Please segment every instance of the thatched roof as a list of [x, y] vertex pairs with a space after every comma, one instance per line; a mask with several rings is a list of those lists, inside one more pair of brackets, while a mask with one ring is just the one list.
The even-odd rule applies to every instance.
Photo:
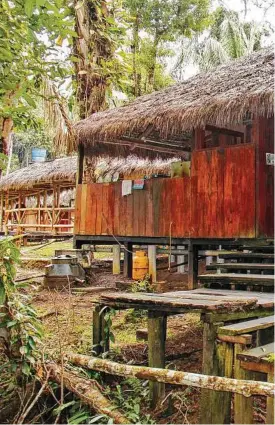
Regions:
[[160, 148], [176, 146], [183, 150], [190, 144], [190, 139], [186, 133], [197, 127], [204, 127], [208, 124], [222, 127], [242, 122], [243, 118], [250, 113], [252, 117], [272, 115], [274, 110], [273, 85], [273, 69], [274, 53], [272, 48], [268, 48], [218, 67], [213, 71], [197, 75], [182, 83], [170, 87], [164, 90], [143, 96], [124, 106], [95, 114], [76, 124], [77, 142], [88, 146], [96, 153], [107, 152], [112, 155], [129, 154], [129, 144], [134, 153], [140, 153], [141, 149], [152, 141], [155, 146]]
[[138, 175], [141, 177], [146, 177], [148, 178], [155, 174], [166, 175], [171, 175], [171, 163], [180, 160], [176, 157], [165, 160], [158, 159], [152, 160], [139, 158], [136, 156], [132, 155], [125, 158], [100, 157], [95, 160], [86, 158], [85, 170], [86, 178], [95, 181], [93, 182], [114, 181], [118, 179], [118, 177], [127, 179], [134, 175]]
[[[28, 190], [38, 186], [48, 186], [54, 183], [71, 183], [75, 186], [77, 167], [77, 157], [73, 156], [53, 160], [42, 163], [35, 163], [27, 167], [19, 169], [11, 173], [0, 181], [0, 191], [17, 191], [23, 189]], [[153, 174], [165, 174], [169, 175], [171, 171], [171, 163], [177, 161], [179, 158], [173, 158], [166, 160], [157, 159], [153, 161], [146, 159], [141, 159], [135, 156], [129, 156], [125, 158], [100, 157], [92, 158], [85, 166], [85, 173], [91, 176], [89, 181], [99, 182], [103, 180], [107, 177], [111, 180], [118, 175], [126, 178], [138, 172], [141, 176], [150, 176]]]
[[73, 156], [74, 157], [65, 157], [41, 163], [34, 163], [29, 166], [17, 170], [4, 177], [0, 182], [0, 191], [30, 189], [38, 185], [47, 185], [55, 182], [57, 183], [66, 182], [74, 184], [75, 182], [77, 166], [77, 157]]

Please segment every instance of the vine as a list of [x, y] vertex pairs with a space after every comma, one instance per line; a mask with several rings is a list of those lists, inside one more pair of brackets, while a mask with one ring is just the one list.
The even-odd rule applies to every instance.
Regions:
[[20, 289], [27, 284], [18, 284], [15, 282], [16, 268], [20, 261], [20, 252], [13, 240], [8, 238], [0, 241], [0, 340], [4, 345], [5, 354], [7, 355], [11, 369], [19, 376], [24, 375], [28, 377], [31, 373], [34, 365], [38, 356], [37, 346], [41, 339], [42, 333], [42, 329], [35, 310], [31, 306], [29, 296], [20, 292]]

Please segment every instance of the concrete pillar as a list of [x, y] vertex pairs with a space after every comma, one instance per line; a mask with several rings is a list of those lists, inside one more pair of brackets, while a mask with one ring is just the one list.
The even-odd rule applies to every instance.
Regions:
[[149, 245], [148, 248], [149, 269], [149, 274], [151, 278], [153, 284], [157, 282], [157, 277], [156, 258], [156, 245]]
[[120, 260], [121, 254], [120, 245], [113, 245], [113, 275], [117, 275], [120, 274]]

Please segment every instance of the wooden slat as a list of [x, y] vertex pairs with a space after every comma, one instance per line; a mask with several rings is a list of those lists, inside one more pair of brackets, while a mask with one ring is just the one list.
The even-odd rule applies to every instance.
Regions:
[[96, 184], [96, 233], [94, 234], [99, 235], [100, 235], [102, 230], [102, 222], [103, 218], [102, 217], [102, 195], [103, 188], [102, 184]]
[[224, 179], [224, 207], [225, 237], [255, 237], [255, 151], [255, 147], [248, 144], [248, 146], [233, 147], [225, 150]]
[[[153, 236], [157, 237], [158, 236], [162, 236], [160, 221], [162, 213], [161, 210], [161, 199], [162, 185], [163, 179], [156, 179], [154, 180], [153, 189], [153, 194], [152, 192], [153, 200], [153, 212], [154, 216], [153, 219], [154, 225], [154, 229]], [[163, 212], [164, 217], [165, 216], [165, 212]]]
[[[87, 185], [85, 184], [82, 185], [81, 202], [81, 206], [82, 206], [80, 210], [81, 215], [79, 233], [81, 234], [85, 234], [86, 222], [87, 203]], [[83, 205], [85, 205], [85, 208], [83, 208]]]
[[121, 235], [120, 234], [120, 205], [121, 187], [122, 184], [119, 182], [114, 184], [114, 234], [117, 236]]
[[96, 188], [95, 184], [89, 184], [87, 188], [87, 202], [86, 209], [87, 207], [86, 220], [85, 233], [88, 235], [92, 235], [96, 234], [96, 194], [95, 190]]
[[274, 354], [274, 342], [269, 344], [268, 344], [245, 351], [238, 355], [238, 359], [245, 361], [260, 362], [263, 358], [267, 358], [270, 354]]
[[229, 335], [240, 335], [245, 333], [252, 332], [257, 330], [264, 329], [272, 327], [274, 327], [274, 322], [275, 316], [273, 315], [274, 316], [270, 316], [242, 322], [230, 325], [225, 326], [218, 328], [218, 334]]
[[274, 153], [274, 121], [273, 117], [268, 118], [264, 117], [260, 117], [253, 120], [252, 133], [252, 138], [257, 147], [256, 164], [256, 171], [257, 175], [256, 182], [256, 215], [257, 237], [274, 237], [274, 166], [266, 165], [266, 153]]
[[154, 215], [153, 194], [153, 188], [154, 180], [150, 180], [146, 182], [146, 217], [147, 215], [146, 224], [146, 236], [150, 236], [154, 235]]
[[258, 259], [274, 259], [274, 253], [252, 253], [236, 252], [233, 252], [229, 253], [223, 253], [219, 254], [219, 257], [225, 259], [240, 259], [245, 258]]
[[257, 284], [262, 285], [274, 285], [274, 275], [268, 275], [246, 274], [239, 274], [231, 273], [229, 274], [221, 273], [219, 274], [213, 274], [199, 275], [198, 278], [201, 282], [205, 282], [212, 283], [219, 282], [224, 284], [237, 283], [253, 285]]
[[191, 237], [213, 237], [218, 238], [224, 236], [224, 221], [223, 198], [223, 175], [224, 153], [222, 150], [209, 150], [193, 152], [192, 156], [191, 179]]
[[80, 232], [81, 211], [81, 201], [82, 185], [77, 185], [76, 192], [76, 196], [75, 205], [76, 203], [75, 213], [74, 232], [75, 234], [79, 234]]
[[272, 272], [274, 272], [274, 264], [258, 263], [216, 263], [214, 264], [208, 265], [206, 266], [206, 270], [224, 269], [233, 270], [268, 270]]

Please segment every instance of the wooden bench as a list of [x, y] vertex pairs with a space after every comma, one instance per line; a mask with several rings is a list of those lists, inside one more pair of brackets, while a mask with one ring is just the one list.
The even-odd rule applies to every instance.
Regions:
[[[241, 370], [245, 372], [247, 379], [253, 379], [255, 373], [264, 373], [267, 377], [268, 382], [274, 383], [274, 342], [263, 346], [257, 347], [243, 352], [238, 354], [237, 358], [240, 363], [239, 366]], [[274, 398], [267, 397], [267, 401], [266, 424], [274, 424]], [[244, 406], [240, 404], [239, 408], [243, 410]], [[248, 423], [246, 422], [237, 422], [240, 423]]]
[[[247, 347], [252, 344], [255, 335], [254, 341], [257, 345], [274, 340], [274, 323], [275, 315], [241, 322], [220, 327], [217, 330], [217, 339], [228, 346], [225, 352], [228, 353], [233, 350], [233, 354], [231, 354], [233, 361], [228, 361], [229, 366], [228, 367], [232, 369], [227, 372], [230, 376], [234, 374], [234, 378], [239, 379], [251, 379], [251, 374], [241, 366], [241, 361], [238, 357], [249, 348]], [[234, 397], [234, 422], [242, 424], [247, 423], [253, 423], [253, 399], [236, 394]]]

